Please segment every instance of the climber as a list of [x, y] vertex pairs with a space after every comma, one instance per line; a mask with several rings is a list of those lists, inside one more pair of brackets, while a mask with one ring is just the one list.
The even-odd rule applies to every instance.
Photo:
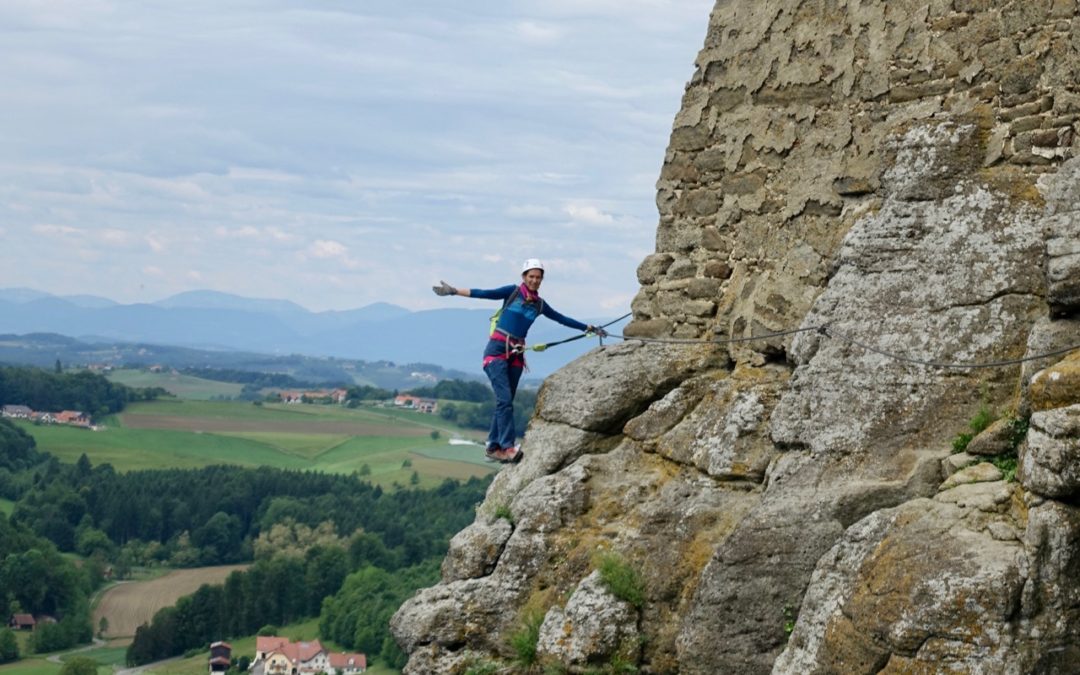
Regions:
[[539, 296], [538, 291], [544, 277], [544, 266], [540, 260], [530, 258], [522, 265], [522, 283], [509, 285], [490, 290], [474, 289], [458, 289], [441, 280], [440, 286], [433, 286], [433, 291], [440, 296], [457, 295], [468, 297], [503, 300], [502, 306], [492, 318], [489, 340], [483, 354], [483, 368], [489, 379], [495, 393], [496, 403], [485, 451], [490, 460], [508, 463], [520, 461], [522, 454], [516, 439], [512, 405], [525, 363], [524, 354], [526, 333], [537, 317], [541, 315], [568, 327], [606, 337], [607, 333], [603, 328], [585, 324], [557, 312]]

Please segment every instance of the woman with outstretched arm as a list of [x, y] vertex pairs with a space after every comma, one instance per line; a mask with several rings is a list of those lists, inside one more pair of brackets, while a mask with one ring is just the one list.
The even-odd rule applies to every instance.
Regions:
[[533, 322], [541, 315], [573, 329], [590, 332], [605, 338], [606, 331], [563, 315], [556, 311], [539, 296], [538, 290], [544, 278], [544, 266], [539, 259], [527, 259], [522, 268], [522, 282], [488, 290], [478, 289], [457, 289], [443, 281], [432, 289], [439, 296], [455, 295], [488, 299], [503, 300], [503, 306], [492, 320], [492, 330], [483, 355], [483, 368], [493, 387], [496, 403], [485, 451], [488, 458], [505, 463], [515, 462], [521, 459], [521, 450], [517, 443], [513, 417], [513, 401], [525, 364], [524, 355], [525, 337]]

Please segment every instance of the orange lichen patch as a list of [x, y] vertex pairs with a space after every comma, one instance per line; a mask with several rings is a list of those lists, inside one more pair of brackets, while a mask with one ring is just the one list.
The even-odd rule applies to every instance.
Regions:
[[1032, 176], [1017, 167], [1016, 166], [998, 166], [982, 169], [978, 172], [979, 177], [995, 192], [1006, 196], [1014, 206], [1022, 205], [1038, 209], [1045, 208], [1045, 199], [1033, 180]]
[[1027, 529], [1030, 508], [1024, 499], [1024, 491], [1018, 487], [1014, 490], [1010, 504], [1010, 515], [1018, 530], [1022, 531]]
[[825, 628], [822, 651], [822, 667], [828, 672], [844, 673], [852, 675], [863, 674], [869, 675], [878, 672], [888, 659], [890, 653], [888, 647], [880, 644], [854, 625], [849, 617], [839, 614]]
[[[732, 380], [737, 381], [741, 384], [766, 383], [772, 383], [781, 384], [790, 379], [791, 372], [788, 368], [770, 367], [757, 367], [745, 362], [738, 363], [730, 376]], [[745, 386], [738, 386], [738, 390], [746, 390]]]

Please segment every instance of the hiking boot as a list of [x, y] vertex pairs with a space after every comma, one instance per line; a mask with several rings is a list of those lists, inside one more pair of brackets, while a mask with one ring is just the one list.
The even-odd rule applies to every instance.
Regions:
[[501, 461], [499, 453], [501, 452], [500, 447], [492, 445], [485, 448], [485, 461], [494, 462]]
[[502, 463], [516, 463], [520, 461], [523, 455], [519, 445], [516, 445], [509, 448], [505, 448], [500, 451], [499, 461]]

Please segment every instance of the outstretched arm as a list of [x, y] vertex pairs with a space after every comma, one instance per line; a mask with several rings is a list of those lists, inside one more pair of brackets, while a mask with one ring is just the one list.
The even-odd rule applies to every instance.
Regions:
[[441, 281], [439, 286], [433, 286], [432, 288], [434, 293], [440, 296], [457, 295], [467, 297], [471, 296], [470, 289], [459, 289], [452, 286], [443, 281]]
[[584, 331], [588, 329], [587, 325], [581, 322], [561, 314], [552, 308], [550, 304], [545, 302], [542, 312], [544, 316], [565, 326], [579, 330]]
[[547, 317], [565, 326], [586, 332], [595, 334], [602, 338], [608, 336], [607, 331], [602, 327], [594, 326], [590, 324], [588, 325], [571, 318], [565, 316], [551, 308], [549, 304], [545, 303], [543, 313]]

